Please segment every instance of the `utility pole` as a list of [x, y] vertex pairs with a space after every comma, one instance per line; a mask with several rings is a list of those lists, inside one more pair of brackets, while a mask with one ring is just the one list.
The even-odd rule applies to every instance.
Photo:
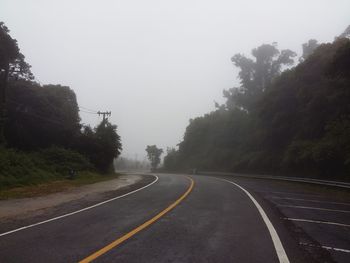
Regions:
[[96, 113], [100, 116], [101, 115], [103, 115], [103, 122], [105, 122], [106, 118], [107, 120], [106, 116], [111, 116], [111, 111], [108, 112], [108, 111], [103, 112], [99, 111]]

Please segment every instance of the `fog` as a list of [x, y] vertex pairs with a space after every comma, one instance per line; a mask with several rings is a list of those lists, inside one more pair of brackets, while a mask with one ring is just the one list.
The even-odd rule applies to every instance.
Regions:
[[[172, 1], [158, 0], [99, 1], [25, 0], [0, 0], [0, 20], [5, 22], [32, 68], [37, 81], [43, 84], [60, 84], [69, 86], [76, 92], [79, 105], [93, 110], [112, 111], [110, 121], [118, 125], [118, 131], [121, 136], [123, 145], [122, 156], [144, 158], [146, 145], [155, 144], [160, 147], [175, 146], [180, 142], [190, 118], [195, 118], [214, 109], [214, 101], [223, 102], [222, 91], [237, 85], [236, 72], [230, 60], [231, 56], [237, 53], [249, 54], [251, 49], [263, 43], [277, 42], [280, 49], [288, 48], [300, 54], [301, 44], [313, 37], [320, 42], [330, 42], [350, 24], [350, 4], [349, 0], [324, 1], [320, 0], [296, 1], [235, 1], [231, 0], [201, 1], [184, 0]], [[96, 115], [81, 112], [82, 122], [94, 126], [102, 119]]]

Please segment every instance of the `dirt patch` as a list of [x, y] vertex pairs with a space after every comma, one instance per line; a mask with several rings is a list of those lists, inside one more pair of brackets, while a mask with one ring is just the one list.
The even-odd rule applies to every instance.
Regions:
[[122, 175], [115, 179], [78, 187], [61, 192], [38, 197], [30, 198], [26, 198], [7, 200], [0, 200], [0, 219], [7, 218], [11, 218], [28, 214], [30, 214], [33, 212], [43, 211], [48, 208], [57, 206], [73, 201], [81, 199], [92, 199], [93, 197], [102, 193], [114, 191], [137, 183], [142, 180], [142, 175]]

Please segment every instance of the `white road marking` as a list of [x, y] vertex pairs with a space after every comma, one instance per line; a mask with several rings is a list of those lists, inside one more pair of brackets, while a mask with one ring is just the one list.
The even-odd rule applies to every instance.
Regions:
[[325, 224], [339, 226], [346, 227], [350, 227], [350, 225], [346, 224], [339, 223], [333, 222], [322, 221], [312, 220], [305, 219], [289, 218], [284, 218], [284, 220], [294, 221], [301, 222], [315, 223], [320, 224]]
[[350, 250], [348, 249], [338, 248], [326, 246], [317, 246], [312, 244], [304, 243], [302, 243], [302, 242], [298, 244], [312, 247], [319, 247], [329, 250], [331, 250], [339, 252], [350, 253]]
[[304, 193], [300, 193], [286, 192], [270, 191], [257, 191], [260, 192], [276, 194], [294, 195], [300, 196], [315, 197], [313, 198], [321, 197], [320, 195], [310, 194]]
[[350, 211], [348, 210], [342, 210], [332, 209], [324, 208], [314, 207], [302, 206], [286, 205], [278, 205], [276, 206], [282, 207], [286, 207], [302, 209], [306, 209], [317, 210], [326, 211], [339, 212], [346, 213], [350, 213]]
[[273, 242], [278, 258], [280, 263], [289, 263], [289, 260], [284, 248], [278, 235], [277, 232], [268, 217], [263, 209], [260, 205], [249, 192], [239, 185], [231, 181], [223, 179], [215, 178], [230, 183], [241, 189], [251, 200], [257, 208], [267, 227]]
[[281, 177], [265, 177], [269, 179], [280, 180], [297, 182], [301, 182], [313, 184], [323, 185], [340, 187], [349, 189], [350, 188], [350, 184], [345, 182], [333, 181], [321, 180], [305, 178], [299, 178]]
[[26, 229], [40, 225], [50, 222], [60, 219], [77, 214], [82, 212], [102, 205], [129, 195], [135, 193], [148, 187], [152, 185], [158, 181], [159, 177], [155, 175], [151, 175], [155, 177], [155, 180], [145, 186], [142, 187], [122, 195], [109, 199], [91, 206], [72, 212], [46, 220], [40, 222], [25, 226], [6, 232], [0, 234], [0, 237], [3, 236], [7, 235]]
[[333, 202], [327, 201], [318, 200], [314, 200], [304, 199], [296, 198], [280, 197], [274, 196], [270, 198], [274, 199], [291, 200], [299, 201], [312, 202], [321, 203], [330, 204], [343, 205], [350, 206], [350, 203]]

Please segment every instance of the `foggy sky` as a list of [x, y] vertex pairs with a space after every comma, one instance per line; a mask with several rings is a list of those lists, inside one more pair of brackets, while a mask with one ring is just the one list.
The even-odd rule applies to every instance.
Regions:
[[[280, 49], [288, 48], [301, 54], [301, 44], [313, 37], [320, 42], [333, 41], [335, 35], [339, 35], [350, 23], [350, 0], [299, 0], [251, 1], [217, 0], [207, 1], [179, 0], [175, 1], [157, 0], [94, 0], [0, 0], [0, 21], [4, 21], [11, 31], [11, 36], [18, 40], [19, 46], [38, 81], [43, 84], [60, 84], [69, 86], [76, 92], [79, 105], [94, 110], [112, 110], [111, 122], [118, 125], [118, 131], [122, 138], [124, 156], [144, 158], [146, 145], [155, 144], [162, 147], [173, 146], [180, 142], [190, 119], [214, 110], [214, 101], [223, 102], [222, 90], [237, 86], [236, 72], [229, 59], [236, 53], [249, 54], [251, 49], [265, 43], [277, 42]], [[94, 115], [81, 113], [82, 122], [95, 126], [101, 119]]]

